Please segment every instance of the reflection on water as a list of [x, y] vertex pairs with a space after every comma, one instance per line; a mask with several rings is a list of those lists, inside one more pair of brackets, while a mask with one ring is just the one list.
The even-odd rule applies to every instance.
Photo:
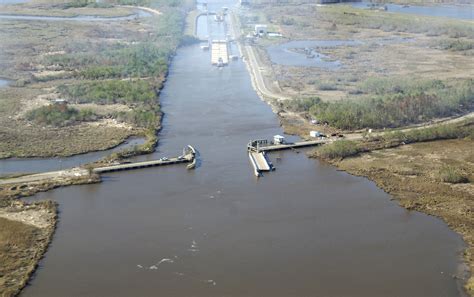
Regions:
[[[474, 7], [471, 5], [438, 5], [426, 6], [410, 5], [412, 6], [393, 4], [383, 4], [387, 7], [387, 11], [392, 12], [412, 14], [429, 16], [454, 18], [458, 19], [473, 20], [474, 13]], [[367, 2], [355, 2], [351, 3], [353, 7], [362, 8], [367, 8], [373, 3]]]

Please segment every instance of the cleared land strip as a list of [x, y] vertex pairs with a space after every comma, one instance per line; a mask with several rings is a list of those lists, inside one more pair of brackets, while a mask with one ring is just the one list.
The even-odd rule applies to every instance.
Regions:
[[89, 171], [87, 169], [79, 168], [73, 168], [71, 169], [63, 170], [27, 175], [19, 177], [0, 180], [0, 185], [9, 184], [14, 184], [34, 182], [39, 181], [52, 179], [59, 178], [72, 178], [85, 177], [89, 175]]

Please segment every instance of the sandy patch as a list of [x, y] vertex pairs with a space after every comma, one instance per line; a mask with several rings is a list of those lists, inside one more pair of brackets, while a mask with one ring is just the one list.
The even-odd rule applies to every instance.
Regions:
[[128, 106], [123, 104], [103, 105], [96, 104], [92, 103], [86, 103], [84, 104], [70, 104], [67, 106], [81, 110], [82, 109], [90, 109], [94, 110], [94, 112], [100, 115], [104, 115], [111, 114], [115, 112], [128, 112], [133, 110]]
[[101, 120], [93, 122], [87, 123], [88, 125], [97, 127], [104, 126], [111, 127], [120, 128], [128, 130], [132, 130], [133, 128], [133, 126], [129, 124], [121, 122], [116, 121], [118, 120], [112, 119], [101, 119]]
[[16, 120], [25, 118], [26, 114], [32, 110], [51, 104], [51, 101], [59, 98], [59, 94], [55, 93], [46, 93], [48, 94], [43, 94], [38, 96], [31, 100], [22, 100], [21, 105], [20, 112], [12, 118]]
[[35, 208], [29, 208], [26, 205], [26, 209], [22, 210], [0, 209], [0, 217], [20, 222], [40, 228], [48, 228], [51, 224], [51, 219], [52, 215], [51, 210], [47, 209], [34, 207]]

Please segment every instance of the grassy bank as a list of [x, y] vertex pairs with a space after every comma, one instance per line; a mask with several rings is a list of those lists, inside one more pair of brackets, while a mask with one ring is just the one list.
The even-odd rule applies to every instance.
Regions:
[[[313, 151], [312, 156], [322, 159], [353, 175], [364, 176], [376, 182], [378, 186], [395, 197], [403, 207], [419, 211], [440, 217], [454, 230], [461, 234], [468, 245], [464, 257], [470, 268], [470, 272], [474, 271], [474, 243], [473, 239], [474, 221], [470, 211], [474, 206], [474, 167], [472, 149], [474, 145], [474, 122], [469, 121], [459, 123], [407, 130], [396, 131], [369, 136], [360, 141], [341, 140], [321, 147]], [[469, 279], [462, 273], [454, 277], [466, 282], [466, 288], [469, 294], [474, 295], [474, 276]]]
[[[468, 137], [464, 139], [441, 140], [404, 145], [394, 148], [383, 149], [361, 154], [354, 157], [330, 161], [333, 165], [351, 174], [366, 177], [376, 182], [377, 186], [394, 196], [402, 207], [436, 216], [445, 221], [450, 228], [462, 235], [467, 247], [463, 255], [471, 271], [471, 278], [461, 273], [453, 276], [466, 283], [466, 289], [470, 295], [474, 296], [474, 278], [472, 274], [474, 270], [474, 218], [471, 213], [474, 206], [474, 167], [472, 151], [474, 141]], [[448, 175], [454, 175], [456, 180], [446, 179], [446, 171], [448, 167]], [[461, 176], [463, 182], [458, 182], [459, 175]]]
[[400, 130], [391, 132], [367, 134], [364, 140], [357, 141], [345, 140], [337, 141], [319, 148], [313, 151], [312, 156], [322, 158], [328, 160], [338, 160], [357, 155], [361, 153], [404, 145], [414, 143], [450, 139], [474, 139], [474, 121], [465, 121], [465, 122], [450, 124], [442, 124], [431, 127], [423, 128], [418, 128], [406, 130]]
[[[109, 148], [118, 145], [131, 135], [144, 135], [148, 140], [143, 144], [111, 157], [116, 158], [154, 151], [157, 141], [156, 133], [160, 129], [161, 113], [159, 102], [159, 93], [165, 81], [171, 59], [181, 41], [186, 8], [181, 1], [165, 1], [108, 1], [99, 5], [93, 4], [88, 1], [36, 1], [33, 6], [21, 5], [14, 8], [17, 13], [69, 15], [78, 12], [94, 15], [121, 13], [130, 9], [112, 7], [116, 4], [139, 5], [153, 7], [163, 13], [159, 16], [112, 23], [90, 23], [0, 21], [2, 29], [0, 37], [7, 42], [1, 44], [0, 67], [0, 77], [7, 77], [16, 80], [12, 86], [0, 90], [0, 157], [62, 156]], [[49, 244], [56, 221], [56, 204], [49, 202], [39, 202], [31, 205], [14, 200], [61, 186], [99, 182], [101, 178], [91, 174], [84, 176], [57, 176], [48, 180], [0, 186], [0, 296], [15, 296], [23, 288]], [[55, 104], [55, 99], [67, 99], [67, 103]]]
[[36, 268], [38, 262], [45, 252], [53, 233], [56, 223], [56, 205], [51, 202], [40, 202], [29, 204], [18, 202], [6, 201], [0, 199], [0, 203], [4, 206], [0, 210], [0, 264], [0, 295], [5, 297], [17, 295], [23, 286], [25, 286], [30, 276]]

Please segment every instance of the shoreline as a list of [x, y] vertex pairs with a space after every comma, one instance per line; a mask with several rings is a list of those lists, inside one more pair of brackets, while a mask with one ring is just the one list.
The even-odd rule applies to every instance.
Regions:
[[[473, 259], [474, 251], [474, 242], [472, 234], [472, 230], [469, 226], [463, 219], [463, 215], [459, 209], [452, 209], [464, 202], [462, 199], [456, 200], [456, 195], [460, 193], [456, 186], [441, 182], [436, 185], [431, 181], [424, 177], [415, 177], [419, 183], [420, 188], [415, 188], [395, 170], [391, 171], [384, 167], [380, 167], [367, 165], [367, 159], [371, 158], [376, 161], [384, 161], [384, 157], [373, 156], [379, 152], [377, 151], [363, 153], [355, 157], [351, 157], [341, 160], [327, 160], [316, 158], [321, 162], [327, 163], [335, 167], [339, 170], [355, 176], [363, 177], [375, 183], [377, 187], [392, 196], [394, 201], [401, 207], [409, 211], [414, 211], [438, 218], [446, 224], [451, 230], [460, 235], [464, 243], [463, 251], [459, 256], [461, 269], [460, 276], [452, 276], [459, 280], [462, 286], [461, 292], [473, 297], [474, 289], [474, 263]], [[412, 146], [442, 146], [448, 142], [464, 140], [437, 140], [430, 142], [409, 144], [404, 146], [392, 148], [382, 149], [382, 152], [393, 153], [393, 151], [402, 151], [408, 148], [414, 150]], [[431, 192], [433, 188], [423, 191], [422, 187], [433, 186], [438, 186], [439, 188], [444, 187], [446, 198], [451, 204], [445, 201], [437, 201], [438, 196], [432, 197]], [[469, 196], [468, 192], [463, 194], [463, 196]], [[451, 193], [457, 190], [456, 194]]]
[[[39, 159], [44, 159], [60, 157], [71, 157], [95, 152], [108, 151], [123, 145], [132, 138], [141, 138], [145, 141], [136, 148], [133, 146], [116, 152], [112, 152], [104, 157], [93, 162], [69, 169], [70, 172], [82, 169], [88, 173], [76, 177], [73, 173], [65, 176], [56, 176], [41, 180], [4, 184], [0, 184], [0, 211], [8, 212], [12, 205], [21, 205], [22, 209], [38, 205], [45, 205], [49, 207], [52, 215], [48, 220], [48, 224], [41, 231], [41, 237], [35, 241], [36, 245], [30, 247], [31, 251], [28, 253], [33, 255], [28, 267], [23, 267], [19, 276], [6, 273], [0, 276], [0, 296], [17, 296], [28, 284], [30, 280], [36, 272], [41, 260], [44, 258], [53, 240], [59, 219], [58, 203], [50, 200], [46, 200], [37, 202], [27, 202], [20, 199], [33, 196], [41, 192], [46, 192], [61, 187], [98, 183], [102, 182], [100, 175], [92, 173], [88, 168], [102, 162], [110, 162], [116, 160], [155, 152], [158, 145], [158, 135], [163, 127], [162, 124], [164, 113], [161, 109], [158, 113], [159, 120], [156, 127], [151, 130], [140, 128], [135, 129], [131, 134], [116, 144], [102, 149], [83, 151], [81, 152], [62, 155], [57, 154], [38, 156], [29, 155], [24, 157], [12, 156], [4, 158], [0, 158], [0, 162], [6, 160], [15, 158], [25, 160], [34, 158]], [[166, 83], [169, 71], [164, 72], [163, 80], [156, 92], [156, 99], [159, 105], [161, 91]], [[162, 13], [155, 9], [144, 7], [129, 6], [123, 8], [143, 10], [155, 15], [161, 15]], [[6, 279], [14, 277], [12, 286], [5, 287]], [[168, 68], [171, 64], [174, 56], [179, 46], [179, 44], [168, 60]], [[12, 220], [7, 218], [7, 220], [22, 223], [29, 226], [29, 224], [16, 220]], [[38, 211], [30, 217], [39, 216]], [[0, 220], [4, 217], [0, 214]]]
[[[28, 283], [33, 274], [34, 274], [50, 245], [54, 236], [58, 220], [58, 204], [49, 200], [30, 203], [18, 201], [10, 201], [10, 205], [1, 209], [0, 218], [6, 226], [5, 230], [1, 230], [0, 233], [5, 236], [25, 236], [25, 233], [31, 233], [28, 238], [31, 244], [29, 247], [12, 246], [8, 246], [8, 239], [5, 247], [2, 242], [0, 246], [8, 248], [10, 252], [2, 259], [6, 260], [5, 266], [1, 268], [3, 274], [0, 278], [2, 285], [1, 292], [2, 296], [17, 296]], [[17, 235], [12, 234], [13, 230], [21, 233]], [[9, 242], [16, 242], [13, 238]], [[17, 261], [20, 257], [21, 261]]]
[[[372, 181], [381, 189], [392, 196], [399, 206], [409, 210], [413, 210], [439, 218], [454, 232], [460, 235], [465, 243], [464, 256], [460, 257], [460, 264], [465, 268], [464, 275], [461, 280], [463, 289], [467, 295], [474, 296], [474, 261], [472, 258], [472, 254], [468, 249], [474, 249], [474, 244], [467, 233], [454, 226], [445, 216], [431, 212], [425, 207], [430, 205], [412, 205], [403, 203], [404, 198], [408, 198], [401, 194], [396, 194], [394, 189], [390, 188], [387, 184], [383, 182], [383, 178], [377, 178], [375, 174], [363, 174], [354, 170], [350, 170], [346, 169], [336, 162], [327, 162], [339, 170], [355, 176], [360, 176]], [[281, 126], [286, 132], [291, 130], [291, 134], [295, 133], [302, 138], [304, 137], [295, 125], [287, 123], [295, 118], [288, 115], [286, 111], [281, 111], [279, 107], [274, 105], [274, 100], [283, 100], [288, 99], [286, 96], [270, 92], [269, 93], [262, 76], [259, 72], [259, 69], [267, 65], [259, 65], [253, 49], [249, 46], [244, 45], [237, 41], [239, 49], [245, 58], [244, 62], [251, 77], [252, 86], [262, 101], [266, 102], [271, 107], [273, 112], [279, 117]], [[326, 162], [328, 161], [318, 158], [319, 162]], [[306, 124], [308, 124], [307, 120], [300, 118]], [[237, 18], [232, 14], [234, 21]], [[456, 121], [457, 117], [450, 120]], [[469, 117], [474, 113], [468, 113]], [[239, 23], [238, 28], [241, 28]]]
[[[34, 273], [39, 262], [44, 256], [48, 248], [51, 243], [54, 236], [54, 231], [57, 225], [58, 218], [57, 215], [57, 208], [56, 211], [56, 215], [52, 229], [50, 234], [47, 240], [47, 244], [44, 246], [43, 251], [38, 254], [40, 258], [37, 258], [35, 266], [27, 276], [26, 280], [24, 284], [22, 284], [22, 288], [27, 285], [27, 283], [30, 278]], [[70, 185], [81, 184], [85, 184], [97, 182], [100, 182], [100, 178], [97, 180], [91, 179], [84, 181], [77, 181], [77, 183], [73, 182], [70, 179], [67, 183], [48, 184], [46, 188], [36, 192], [44, 191], [48, 191], [55, 188]], [[270, 105], [273, 111], [277, 114], [280, 119], [283, 119], [282, 115], [277, 112], [277, 107], [272, 104], [271, 100], [265, 100], [256, 88], [253, 75], [249, 68], [252, 67], [249, 62], [245, 59], [246, 66], [249, 71], [250, 77], [251, 75], [252, 85], [261, 99], [265, 102]], [[157, 136], [162, 127], [161, 124], [163, 117], [164, 113], [162, 111], [162, 115], [160, 118], [160, 127], [155, 131], [155, 135]], [[24, 197], [34, 195], [34, 194], [25, 194], [25, 196], [19, 196], [14, 198]], [[156, 141], [153, 149], [150, 153], [154, 151], [154, 150], [158, 144]], [[285, 124], [280, 120], [281, 125], [285, 128]], [[377, 182], [375, 181], [378, 187], [383, 189], [385, 192], [385, 189], [379, 186]], [[240, 44], [238, 43], [239, 49], [241, 51]], [[173, 63], [170, 59], [169, 64]], [[167, 72], [164, 83], [166, 82]], [[337, 165], [333, 165], [338, 168]], [[345, 171], [351, 174], [351, 172]], [[19, 291], [22, 289], [20, 287]]]

